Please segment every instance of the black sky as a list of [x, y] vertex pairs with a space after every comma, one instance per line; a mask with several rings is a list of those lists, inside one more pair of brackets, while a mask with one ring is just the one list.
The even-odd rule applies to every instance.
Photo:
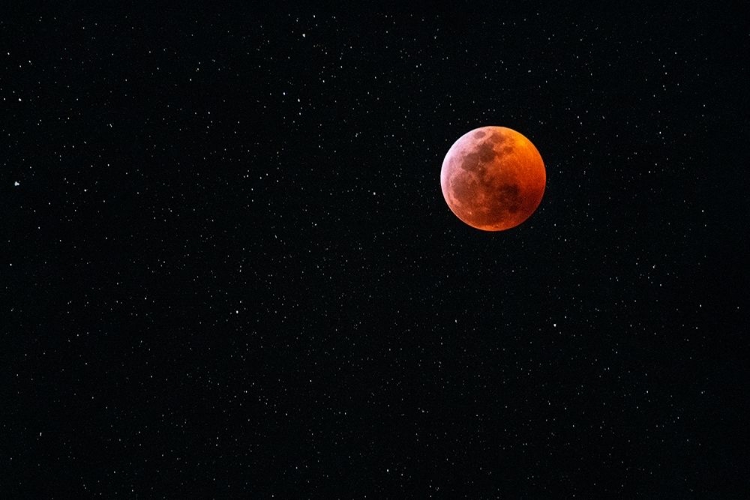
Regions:
[[[509, 7], [417, 13], [356, 6], [339, 12], [309, 7], [189, 4], [137, 10], [71, 2], [55, 12], [34, 11], [24, 4], [0, 19], [0, 166], [2, 320], [0, 335], [0, 498], [747, 498], [747, 306], [748, 68], [750, 25], [738, 5], [604, 9]], [[547, 189], [540, 208], [525, 224], [503, 233], [478, 232], [457, 220], [442, 199], [439, 176], [442, 159], [456, 138], [484, 124], [511, 127], [532, 139], [547, 164]]]

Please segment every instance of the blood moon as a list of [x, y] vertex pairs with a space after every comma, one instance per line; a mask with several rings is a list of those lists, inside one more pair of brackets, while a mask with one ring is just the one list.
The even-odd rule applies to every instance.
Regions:
[[475, 228], [486, 231], [500, 231], [516, 227], [530, 217], [540, 204], [545, 189], [546, 173], [542, 158], [535, 146], [522, 134], [509, 128], [494, 126], [487, 126], [472, 130], [458, 139], [449, 150], [443, 162], [441, 172], [441, 186], [443, 195], [451, 211], [463, 222]]

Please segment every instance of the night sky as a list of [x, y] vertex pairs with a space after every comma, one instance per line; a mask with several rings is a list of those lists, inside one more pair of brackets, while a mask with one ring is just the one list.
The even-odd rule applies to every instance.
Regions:
[[[339, 10], [256, 2], [107, 8], [93, 2], [69, 2], [54, 12], [31, 9], [21, 2], [0, 17], [0, 341], [0, 498], [376, 498], [748, 498], [748, 296], [748, 176], [750, 141], [750, 23], [740, 4], [638, 8], [493, 5], [442, 11], [387, 11], [368, 5]], [[440, 168], [447, 150], [465, 132], [484, 125], [510, 126], [533, 141], [546, 163], [547, 187], [540, 207], [524, 224], [506, 231], [486, 232], [470, 228], [451, 213], [440, 191]]]

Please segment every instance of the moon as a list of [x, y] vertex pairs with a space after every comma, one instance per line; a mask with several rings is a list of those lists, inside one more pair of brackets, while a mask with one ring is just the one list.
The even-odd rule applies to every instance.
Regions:
[[441, 172], [441, 185], [443, 196], [451, 211], [462, 221], [472, 227], [485, 231], [502, 231], [518, 226], [530, 217], [540, 205], [546, 186], [546, 172], [541, 155], [532, 142], [520, 133], [509, 128], [496, 126], [486, 126], [472, 130], [461, 137], [451, 146], [443, 162]]

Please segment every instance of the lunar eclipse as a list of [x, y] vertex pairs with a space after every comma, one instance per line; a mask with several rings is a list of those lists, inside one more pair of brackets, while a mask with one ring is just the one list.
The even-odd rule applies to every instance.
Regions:
[[502, 231], [518, 226], [530, 217], [538, 207], [543, 197], [546, 181], [546, 173], [542, 157], [532, 142], [519, 132], [505, 127], [487, 126], [472, 130], [461, 137], [451, 146], [443, 162], [441, 172], [441, 186], [443, 195], [451, 211], [463, 222], [477, 229], [488, 231]]

